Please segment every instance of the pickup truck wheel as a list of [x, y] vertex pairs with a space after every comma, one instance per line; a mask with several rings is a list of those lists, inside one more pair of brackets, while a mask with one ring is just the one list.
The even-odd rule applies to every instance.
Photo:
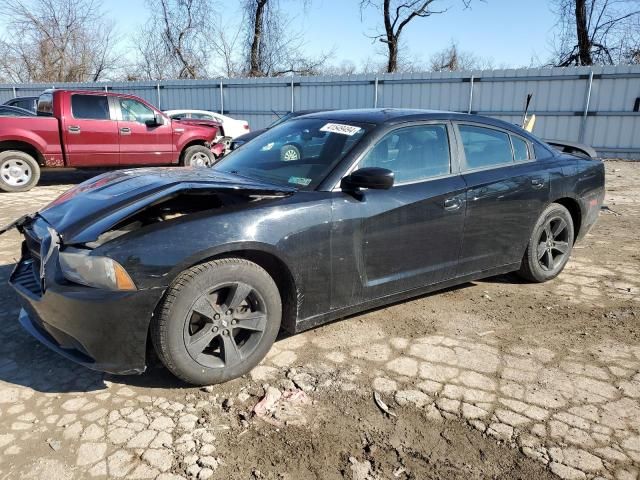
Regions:
[[187, 383], [199, 385], [211, 385], [231, 380], [247, 373], [263, 359], [276, 339], [281, 324], [282, 306], [279, 291], [272, 277], [263, 268], [243, 258], [224, 258], [200, 264], [182, 272], [167, 291], [150, 325], [151, 337], [155, 350], [163, 364], [176, 376]]
[[0, 190], [7, 192], [22, 192], [30, 190], [38, 183], [40, 176], [40, 168], [36, 160], [30, 155], [21, 151], [8, 150], [0, 153]]
[[182, 162], [184, 166], [203, 167], [212, 166], [215, 162], [215, 157], [212, 151], [207, 147], [200, 145], [195, 145], [186, 149], [183, 155]]

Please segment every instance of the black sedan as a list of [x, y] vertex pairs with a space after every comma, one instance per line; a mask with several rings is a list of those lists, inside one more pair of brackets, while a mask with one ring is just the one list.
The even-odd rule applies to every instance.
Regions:
[[[468, 281], [514, 271], [530, 282], [544, 282], [557, 276], [568, 262], [573, 246], [595, 224], [604, 194], [604, 167], [600, 160], [562, 154], [514, 125], [485, 117], [443, 112], [386, 109], [324, 112], [300, 117], [269, 130], [210, 169], [160, 168], [111, 172], [74, 187], [38, 213], [21, 218], [13, 224], [24, 234], [22, 257], [9, 280], [22, 298], [21, 323], [32, 335], [61, 354], [94, 369], [123, 374], [144, 372], [147, 342], [151, 342], [166, 367], [184, 381], [199, 385], [223, 382], [248, 372], [266, 355], [281, 329], [294, 333], [368, 309]], [[272, 145], [309, 132], [322, 132], [320, 154], [287, 161], [271, 154]]]
[[27, 116], [36, 116], [36, 114], [28, 110], [23, 109], [23, 108], [5, 105], [0, 105], [0, 116], [18, 116], [22, 117]]

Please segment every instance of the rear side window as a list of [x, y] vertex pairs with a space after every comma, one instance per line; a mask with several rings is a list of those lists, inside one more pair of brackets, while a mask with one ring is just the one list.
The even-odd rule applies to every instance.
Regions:
[[71, 104], [73, 117], [77, 119], [85, 119], [106, 120], [110, 119], [108, 100], [106, 96], [94, 95], [82, 95], [74, 94], [71, 98]]
[[388, 169], [394, 172], [396, 183], [402, 183], [418, 181], [440, 176], [450, 173], [450, 162], [448, 133], [446, 125], [420, 125], [397, 129], [383, 137], [365, 156], [360, 162], [359, 168], [368, 167], [379, 167]]
[[530, 156], [529, 155], [529, 151], [527, 143], [524, 139], [515, 136], [511, 136], [511, 139], [513, 147], [514, 161], [524, 161], [529, 160]]
[[466, 160], [466, 169], [474, 169], [495, 166], [505, 165], [513, 162], [513, 157], [509, 135], [506, 133], [498, 130], [468, 125], [459, 125], [459, 129], [464, 149]]

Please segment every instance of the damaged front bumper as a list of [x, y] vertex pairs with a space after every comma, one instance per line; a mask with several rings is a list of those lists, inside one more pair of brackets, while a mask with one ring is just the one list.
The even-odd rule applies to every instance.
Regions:
[[18, 227], [25, 236], [22, 249], [22, 257], [10, 277], [9, 283], [19, 293], [22, 309], [18, 320], [26, 330], [42, 343], [65, 357], [92, 369], [117, 374], [143, 373], [146, 368], [146, 348], [149, 323], [156, 305], [162, 296], [164, 289], [159, 288], [130, 291], [110, 291], [74, 284], [65, 280], [62, 275], [58, 263], [59, 243], [54, 230], [40, 217], [30, 218]]

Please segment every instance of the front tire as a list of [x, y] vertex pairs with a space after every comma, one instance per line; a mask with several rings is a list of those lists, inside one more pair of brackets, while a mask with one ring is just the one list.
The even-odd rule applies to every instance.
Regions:
[[574, 239], [574, 227], [572, 218], [568, 210], [560, 204], [552, 203], [544, 210], [536, 223], [526, 249], [518, 275], [526, 280], [537, 283], [545, 282], [554, 278], [563, 270], [571, 255]]
[[40, 168], [36, 160], [30, 155], [22, 151], [8, 150], [0, 153], [0, 190], [7, 192], [24, 192], [30, 190], [38, 183], [40, 176]]
[[291, 144], [287, 144], [282, 147], [280, 151], [280, 157], [281, 161], [293, 161], [300, 160], [301, 156], [301, 152], [299, 148], [295, 145]]
[[207, 167], [213, 165], [216, 160], [212, 151], [208, 148], [202, 145], [194, 145], [189, 147], [183, 152], [182, 163], [184, 166], [199, 167]]
[[175, 376], [188, 383], [196, 385], [208, 385], [220, 383], [236, 378], [250, 371], [265, 357], [275, 340], [279, 331], [282, 313], [281, 298], [277, 287], [271, 276], [257, 264], [241, 258], [224, 258], [197, 265], [183, 272], [168, 290], [151, 325], [151, 335], [154, 347], [161, 361]]

